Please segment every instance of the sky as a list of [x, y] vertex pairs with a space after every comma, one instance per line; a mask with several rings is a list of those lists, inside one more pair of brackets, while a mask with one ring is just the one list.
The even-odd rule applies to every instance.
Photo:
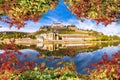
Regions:
[[87, 19], [83, 22], [82, 22], [78, 19], [77, 18], [77, 17], [68, 10], [67, 9], [63, 2], [64, 1], [59, 1], [59, 2], [55, 9], [53, 10], [47, 10], [49, 11], [45, 14], [43, 14], [42, 18], [40, 18], [38, 22], [34, 23], [33, 21], [29, 21], [25, 22], [27, 23], [24, 27], [19, 30], [17, 28], [13, 27], [10, 29], [8, 24], [6, 24], [2, 22], [0, 22], [0, 26], [3, 26], [0, 29], [0, 31], [15, 31], [30, 32], [34, 32], [38, 30], [39, 30], [40, 27], [46, 25], [50, 25], [54, 22], [57, 23], [61, 22], [65, 25], [75, 25], [79, 28], [81, 29], [85, 29], [86, 31], [86, 29], [91, 30], [91, 29], [96, 31], [101, 32], [107, 35], [119, 35], [120, 37], [120, 23], [114, 22], [110, 24], [105, 27], [103, 24], [104, 23], [101, 23], [97, 25], [96, 22], [96, 21], [91, 20]]

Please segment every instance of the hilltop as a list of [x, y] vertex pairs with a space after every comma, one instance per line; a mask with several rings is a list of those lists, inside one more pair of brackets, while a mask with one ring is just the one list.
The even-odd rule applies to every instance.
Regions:
[[50, 32], [55, 32], [59, 34], [84, 34], [95, 35], [100, 36], [101, 35], [105, 35], [103, 33], [91, 30], [86, 30], [77, 28], [75, 25], [63, 25], [60, 23], [55, 23], [50, 26], [44, 26], [40, 27], [40, 29], [36, 32], [35, 33], [36, 35]]

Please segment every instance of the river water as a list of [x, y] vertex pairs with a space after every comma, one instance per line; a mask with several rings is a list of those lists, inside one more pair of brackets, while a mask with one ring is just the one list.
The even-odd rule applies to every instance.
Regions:
[[[92, 47], [90, 44], [85, 45], [87, 44], [67, 44], [63, 45], [59, 44], [58, 46], [49, 44], [46, 44], [48, 45], [46, 48], [46, 45], [38, 44], [39, 45], [32, 45], [32, 49], [31, 47], [26, 47], [23, 49], [18, 50], [23, 53], [21, 54], [23, 55], [17, 55], [19, 59], [20, 60], [24, 62], [25, 61], [33, 60], [34, 61], [38, 64], [43, 63], [41, 62], [45, 62], [47, 67], [54, 67], [54, 68], [58, 67], [62, 67], [62, 65], [58, 66], [56, 66], [57, 63], [61, 61], [70, 62], [68, 61], [73, 61], [75, 63], [76, 67], [76, 71], [79, 73], [84, 74], [87, 72], [82, 69], [89, 67], [90, 64], [93, 63], [100, 61], [100, 60], [104, 54], [107, 54], [110, 59], [113, 53], [114, 54], [118, 52], [119, 50], [120, 52], [120, 46], [119, 44], [115, 45], [109, 45], [101, 46], [97, 44], [93, 45], [92, 43]], [[36, 58], [36, 55], [42, 55], [46, 57], [44, 58]], [[25, 55], [28, 54], [29, 56], [25, 58], [24, 55]], [[50, 48], [49, 50], [49, 45], [50, 46], [53, 46], [51, 47]], [[3, 51], [1, 50], [0, 52], [2, 53]], [[37, 48], [34, 47], [37, 46]]]

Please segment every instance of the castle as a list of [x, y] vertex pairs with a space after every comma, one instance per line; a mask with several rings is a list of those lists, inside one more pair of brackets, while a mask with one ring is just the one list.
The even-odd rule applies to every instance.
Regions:
[[83, 30], [80, 30], [75, 26], [74, 25], [65, 27], [62, 23], [53, 23], [52, 25], [48, 27], [44, 27], [40, 29], [40, 30], [44, 31], [42, 30], [47, 31], [49, 27], [50, 28], [55, 30], [53, 31], [51, 31], [44, 33], [43, 33], [39, 35], [37, 35], [37, 40], [41, 42], [46, 41], [55, 41], [59, 40], [68, 41], [78, 41], [85, 40], [89, 40], [93, 38], [94, 38], [94, 37], [87, 34], [76, 34], [78, 33], [74, 34], [66, 34], [68, 33], [64, 34], [65, 33], [59, 34], [56, 30], [60, 30], [61, 28], [61, 30], [65, 29], [72, 30], [76, 32], [79, 32]]
[[61, 29], [65, 27], [64, 26], [62, 23], [53, 23], [51, 26], [51, 28], [57, 29]]

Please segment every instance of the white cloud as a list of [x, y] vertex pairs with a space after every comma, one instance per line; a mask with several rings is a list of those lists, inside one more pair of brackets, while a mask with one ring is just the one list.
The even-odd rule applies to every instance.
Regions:
[[[107, 34], [107, 35], [120, 35], [120, 25], [118, 25], [114, 22], [108, 25], [106, 27], [104, 25], [102, 25], [102, 28], [99, 29], [99, 28], [97, 29], [97, 31], [103, 32], [104, 34]], [[99, 27], [99, 26], [98, 27]]]
[[27, 24], [23, 27], [19, 29], [17, 29], [17, 28], [13, 26], [12, 28], [9, 28], [9, 25], [4, 23], [1, 23], [0, 21], [0, 26], [2, 26], [0, 29], [0, 31], [15, 31], [28, 32], [33, 32], [37, 31], [42, 24], [38, 23], [40, 22], [35, 23], [32, 21], [27, 21]]
[[56, 18], [54, 18], [49, 16], [47, 17], [51, 20], [50, 21], [54, 22], [58, 22], [60, 21]]

